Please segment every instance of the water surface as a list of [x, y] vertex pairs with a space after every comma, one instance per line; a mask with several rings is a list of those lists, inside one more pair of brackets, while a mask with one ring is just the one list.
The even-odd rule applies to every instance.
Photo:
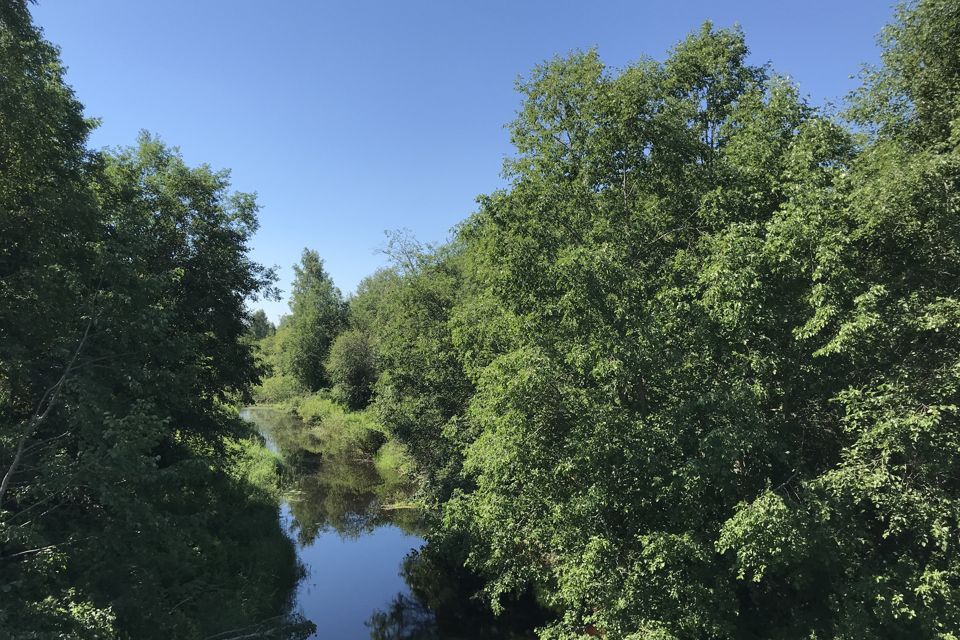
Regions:
[[283, 457], [289, 470], [285, 481], [287, 498], [281, 508], [281, 521], [297, 544], [298, 556], [307, 573], [297, 588], [295, 610], [316, 625], [317, 633], [311, 637], [350, 640], [377, 637], [371, 618], [377, 613], [389, 609], [395, 601], [410, 601], [410, 589], [400, 574], [402, 560], [422, 544], [420, 518], [415, 510], [395, 507], [396, 503], [409, 496], [409, 487], [381, 477], [372, 461], [356, 452], [325, 450], [311, 439], [311, 428], [292, 415], [277, 410], [255, 407], [242, 410], [241, 417], [254, 423], [267, 440], [268, 446]]

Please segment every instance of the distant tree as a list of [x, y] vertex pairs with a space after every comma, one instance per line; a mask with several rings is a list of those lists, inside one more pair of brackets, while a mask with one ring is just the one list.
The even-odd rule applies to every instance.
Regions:
[[276, 333], [276, 327], [268, 318], [264, 310], [260, 309], [253, 313], [250, 319], [249, 327], [251, 335], [257, 340], [261, 340]]
[[295, 278], [292, 286], [289, 348], [289, 366], [292, 374], [308, 389], [316, 390], [330, 385], [324, 365], [334, 339], [347, 325], [347, 307], [340, 292], [324, 269], [322, 261], [317, 252], [304, 248], [300, 264], [294, 266]]
[[[392, 301], [402, 284], [402, 278], [397, 267], [380, 269], [360, 282], [355, 293], [348, 299], [349, 327], [337, 336], [331, 346], [329, 355], [325, 363], [326, 372], [336, 398], [353, 409], [362, 409], [368, 405], [373, 395], [373, 388], [378, 376], [375, 354], [378, 337], [385, 329], [391, 309]], [[264, 342], [274, 355], [282, 348], [282, 341], [271, 340]], [[282, 363], [283, 357], [272, 355], [273, 362]], [[280, 334], [286, 330], [281, 327]]]
[[401, 284], [401, 277], [396, 268], [381, 268], [365, 278], [358, 284], [356, 292], [349, 298], [350, 322], [351, 327], [363, 330], [374, 335], [386, 323], [390, 303], [389, 297]]
[[346, 404], [352, 409], [357, 410], [366, 407], [370, 400], [376, 376], [375, 356], [370, 336], [366, 331], [359, 329], [350, 329], [338, 335], [332, 344], [326, 364], [327, 374], [332, 384], [335, 397]]
[[393, 271], [401, 275], [418, 272], [430, 258], [436, 248], [433, 244], [419, 241], [410, 229], [396, 229], [384, 231], [387, 241], [380, 251], [390, 259]]

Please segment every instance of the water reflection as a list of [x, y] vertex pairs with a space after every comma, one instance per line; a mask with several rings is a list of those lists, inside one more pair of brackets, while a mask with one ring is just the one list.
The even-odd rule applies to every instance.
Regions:
[[283, 522], [297, 542], [298, 557], [308, 572], [296, 592], [296, 612], [316, 624], [319, 638], [397, 640], [508, 638], [531, 637], [518, 629], [529, 630], [541, 622], [536, 616], [521, 615], [516, 612], [537, 610], [535, 606], [513, 607], [512, 613], [496, 618], [476, 596], [482, 585], [476, 577], [463, 569], [462, 545], [424, 545], [425, 524], [418, 510], [405, 507], [413, 489], [400, 477], [382, 477], [369, 455], [336, 441], [292, 415], [271, 409], [251, 408], [243, 410], [243, 417], [254, 422], [265, 436], [269, 447], [281, 456], [285, 464]]
[[404, 488], [385, 482], [370, 461], [346, 459], [328, 455], [315, 467], [293, 479], [288, 499], [298, 539], [302, 544], [307, 544], [321, 532], [333, 529], [341, 536], [353, 538], [369, 533], [381, 526], [392, 524], [411, 534], [421, 534], [418, 515], [415, 509], [397, 509], [390, 506]]
[[308, 545], [321, 533], [332, 530], [345, 538], [356, 538], [387, 525], [396, 526], [409, 535], [418, 536], [423, 535], [424, 529], [418, 510], [404, 507], [413, 489], [401, 478], [384, 478], [378, 471], [369, 455], [343, 448], [318, 436], [315, 430], [293, 415], [275, 410], [255, 407], [244, 410], [244, 415], [258, 425], [268, 442], [269, 447], [280, 454], [286, 465], [285, 491], [293, 529], [300, 545]]
[[533, 630], [546, 622], [545, 613], [529, 592], [502, 602], [505, 611], [499, 616], [494, 616], [485, 600], [477, 596], [483, 588], [483, 582], [474, 574], [464, 568], [466, 546], [460, 541], [447, 538], [443, 541], [433, 542], [409, 553], [404, 559], [401, 573], [410, 592], [398, 593], [388, 605], [374, 612], [367, 624], [371, 630], [370, 637], [376, 640], [476, 640], [493, 638], [518, 640], [535, 637]]

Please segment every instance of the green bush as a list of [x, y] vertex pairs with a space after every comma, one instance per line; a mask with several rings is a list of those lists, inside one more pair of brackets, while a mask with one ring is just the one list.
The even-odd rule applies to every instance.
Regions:
[[234, 456], [229, 470], [232, 477], [249, 487], [253, 497], [265, 499], [269, 502], [277, 502], [281, 499], [280, 477], [281, 461], [278, 455], [267, 449], [259, 436], [254, 435], [248, 438], [227, 441], [227, 448]]
[[302, 420], [313, 424], [317, 424], [330, 415], [338, 412], [342, 413], [343, 409], [332, 400], [328, 391], [323, 391], [308, 395], [298, 398], [294, 411]]
[[264, 379], [261, 384], [253, 388], [253, 398], [257, 404], [277, 404], [290, 401], [304, 394], [306, 390], [297, 379], [290, 375], [277, 375]]
[[394, 484], [403, 482], [414, 473], [414, 464], [406, 447], [396, 440], [388, 439], [378, 450], [373, 460], [378, 472], [387, 484]]

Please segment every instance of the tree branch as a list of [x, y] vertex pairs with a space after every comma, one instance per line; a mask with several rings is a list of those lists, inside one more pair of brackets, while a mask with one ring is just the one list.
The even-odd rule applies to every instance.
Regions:
[[0, 506], [1, 508], [12, 477], [21, 463], [26, 444], [49, 414], [59, 398], [60, 394], [72, 371], [85, 345], [95, 318], [95, 314], [91, 313], [80, 341], [57, 382], [45, 391], [19, 440], [13, 459], [0, 484]]

